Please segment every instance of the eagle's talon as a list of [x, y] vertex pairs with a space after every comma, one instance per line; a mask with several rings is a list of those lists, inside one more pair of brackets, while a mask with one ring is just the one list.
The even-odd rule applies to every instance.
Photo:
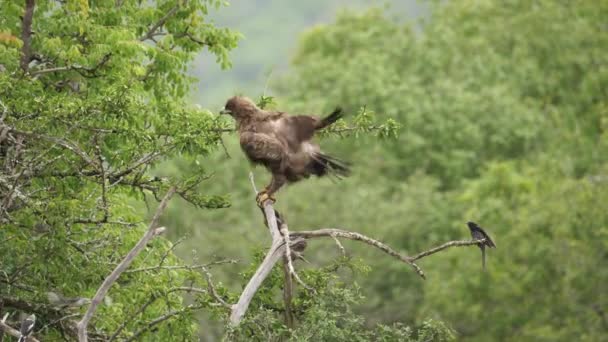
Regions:
[[266, 191], [267, 190], [263, 190], [259, 192], [256, 197], [256, 201], [259, 207], [263, 208], [265, 201], [270, 200], [271, 200], [273, 204], [276, 202], [276, 199], [268, 194]]

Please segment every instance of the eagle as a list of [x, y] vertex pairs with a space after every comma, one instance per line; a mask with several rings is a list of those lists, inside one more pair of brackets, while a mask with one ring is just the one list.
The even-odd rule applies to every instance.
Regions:
[[276, 201], [273, 196], [284, 184], [293, 183], [308, 178], [312, 175], [320, 177], [328, 175], [332, 175], [338, 178], [347, 177], [350, 173], [350, 167], [349, 163], [323, 153], [318, 145], [312, 141], [314, 133], [332, 124], [342, 117], [342, 110], [338, 107], [330, 114], [324, 118], [310, 115], [290, 115], [284, 112], [261, 110], [249, 97], [235, 96], [228, 99], [221, 113], [231, 115], [236, 122], [237, 131], [239, 135], [241, 148], [251, 163], [255, 165], [263, 165], [272, 175], [270, 184], [257, 194], [256, 201], [261, 207], [266, 200]]
[[485, 270], [485, 248], [486, 246], [490, 248], [496, 248], [496, 245], [485, 231], [484, 229], [474, 222], [466, 222], [470, 230], [471, 235], [474, 240], [478, 240], [485, 239], [485, 241], [476, 245], [481, 249], [482, 255], [482, 269]]

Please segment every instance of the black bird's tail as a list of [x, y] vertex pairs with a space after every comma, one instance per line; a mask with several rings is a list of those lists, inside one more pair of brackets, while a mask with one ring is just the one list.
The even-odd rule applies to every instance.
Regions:
[[338, 120], [343, 117], [342, 110], [340, 107], [337, 107], [331, 114], [324, 118], [316, 125], [315, 129], [318, 130], [322, 129], [334, 123]]
[[327, 175], [332, 175], [338, 178], [342, 178], [346, 177], [350, 175], [350, 164], [347, 162], [341, 160], [322, 153], [315, 153], [312, 158], [311, 167], [311, 173], [319, 177]]

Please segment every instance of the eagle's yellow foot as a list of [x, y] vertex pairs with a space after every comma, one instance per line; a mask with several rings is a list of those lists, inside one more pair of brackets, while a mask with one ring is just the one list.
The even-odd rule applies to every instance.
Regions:
[[263, 208], [264, 202], [267, 200], [271, 200], [274, 204], [276, 201], [276, 199], [268, 194], [266, 190], [263, 190], [259, 192], [256, 197], [256, 201], [259, 207]]

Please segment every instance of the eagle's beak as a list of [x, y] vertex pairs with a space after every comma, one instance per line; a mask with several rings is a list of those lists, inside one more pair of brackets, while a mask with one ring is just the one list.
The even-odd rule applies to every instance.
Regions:
[[224, 109], [220, 111], [220, 115], [222, 115], [226, 114], [231, 115], [232, 113], [232, 111], [225, 109]]

